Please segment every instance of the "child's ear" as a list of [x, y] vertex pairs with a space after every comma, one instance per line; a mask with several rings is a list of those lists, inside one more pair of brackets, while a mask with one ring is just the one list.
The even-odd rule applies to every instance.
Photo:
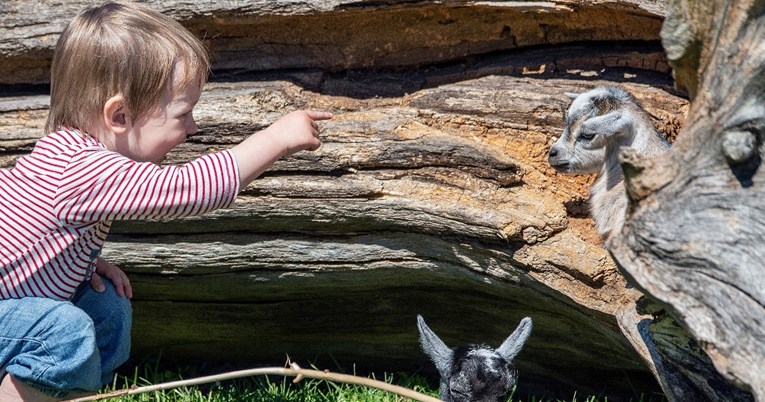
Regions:
[[129, 123], [128, 112], [125, 106], [124, 98], [119, 94], [108, 99], [104, 104], [103, 113], [104, 124], [108, 130], [116, 134], [122, 134], [129, 129]]

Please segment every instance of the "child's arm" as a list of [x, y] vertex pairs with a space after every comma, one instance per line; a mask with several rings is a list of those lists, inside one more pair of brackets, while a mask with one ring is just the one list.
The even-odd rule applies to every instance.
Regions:
[[205, 155], [184, 165], [159, 166], [150, 162], [137, 162], [115, 152], [106, 151], [100, 146], [87, 147], [70, 156], [61, 156], [61, 163], [64, 167], [54, 201], [54, 209], [58, 218], [67, 224], [75, 224], [85, 222], [126, 220], [160, 220], [199, 215], [231, 204], [239, 191], [256, 178], [278, 159], [303, 149], [316, 149], [319, 145], [317, 120], [324, 120], [332, 117], [331, 113], [321, 112], [297, 111], [284, 116], [267, 128], [249, 137], [241, 143], [226, 151]]
[[251, 136], [231, 149], [239, 169], [240, 179], [240, 190], [259, 176], [276, 161], [281, 158], [302, 150], [316, 150], [320, 145], [318, 126], [316, 121], [332, 119], [332, 114], [327, 112], [309, 111], [295, 111], [284, 116], [265, 129]]

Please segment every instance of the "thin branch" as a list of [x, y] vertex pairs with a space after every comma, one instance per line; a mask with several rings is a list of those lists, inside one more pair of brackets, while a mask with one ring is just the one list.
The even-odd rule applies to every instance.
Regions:
[[442, 402], [441, 400], [415, 391], [407, 388], [368, 378], [316, 370], [302, 369], [296, 363], [291, 363], [291, 368], [285, 368], [273, 367], [242, 370], [185, 380], [119, 390], [108, 393], [73, 399], [64, 402], [85, 402], [101, 400], [123, 396], [197, 385], [239, 378], [262, 375], [276, 375], [298, 377], [292, 382], [298, 382], [304, 377], [365, 386], [396, 394], [420, 402]]

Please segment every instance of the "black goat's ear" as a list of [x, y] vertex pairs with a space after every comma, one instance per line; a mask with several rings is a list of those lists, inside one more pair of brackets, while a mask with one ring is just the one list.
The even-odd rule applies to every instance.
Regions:
[[429, 356], [434, 363], [437, 369], [442, 376], [448, 376], [450, 369], [453, 353], [446, 345], [426, 324], [422, 316], [418, 315], [417, 317], [418, 323], [418, 328], [420, 335], [420, 341], [424, 352], [429, 355]]
[[502, 344], [497, 350], [497, 351], [506, 361], [511, 362], [513, 359], [520, 351], [524, 345], [531, 333], [532, 327], [532, 321], [530, 317], [524, 317], [516, 329]]

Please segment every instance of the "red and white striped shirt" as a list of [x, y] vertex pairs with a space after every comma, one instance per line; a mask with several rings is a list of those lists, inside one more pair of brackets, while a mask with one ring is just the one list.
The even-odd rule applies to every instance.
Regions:
[[137, 162], [107, 149], [95, 139], [77, 131], [62, 130], [48, 135], [39, 140], [31, 154], [19, 158], [13, 169], [0, 169], [0, 299], [29, 297], [33, 296], [64, 300], [71, 298], [80, 284], [90, 276], [93, 261], [98, 255], [114, 220], [162, 220], [201, 214], [231, 205], [239, 192], [239, 173], [233, 154], [228, 151], [206, 155], [184, 165], [162, 167], [150, 162]]

